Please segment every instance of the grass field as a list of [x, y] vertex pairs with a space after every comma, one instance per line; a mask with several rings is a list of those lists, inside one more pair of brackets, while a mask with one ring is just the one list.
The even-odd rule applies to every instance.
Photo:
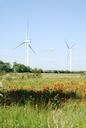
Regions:
[[0, 74], [0, 124], [0, 128], [86, 128], [86, 79], [86, 75], [84, 74], [51, 74], [42, 74], [39, 76], [35, 76], [32, 74], [22, 73], [24, 74], [9, 73], [11, 74]]

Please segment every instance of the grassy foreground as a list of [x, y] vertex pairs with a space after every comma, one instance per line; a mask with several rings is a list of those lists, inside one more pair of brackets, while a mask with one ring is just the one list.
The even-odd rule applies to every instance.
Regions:
[[73, 101], [69, 101], [69, 102], [65, 104], [65, 106], [56, 110], [52, 110], [50, 109], [46, 110], [44, 109], [38, 110], [37, 108], [35, 109], [30, 106], [31, 105], [19, 106], [2, 107], [0, 107], [0, 128], [86, 128], [86, 102], [82, 103], [77, 103]]
[[4, 94], [0, 96], [0, 128], [86, 128], [86, 76], [84, 75], [79, 75], [81, 74], [76, 75], [70, 74], [71, 75], [46, 74], [48, 75], [45, 74], [44, 73], [42, 77], [35, 77], [31, 76], [28, 74], [8, 74], [1, 76], [2, 87], [0, 89], [0, 94]]

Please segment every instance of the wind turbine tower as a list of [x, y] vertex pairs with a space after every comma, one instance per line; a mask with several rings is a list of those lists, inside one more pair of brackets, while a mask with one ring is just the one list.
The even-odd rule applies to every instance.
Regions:
[[72, 69], [72, 50], [75, 45], [74, 43], [72, 46], [68, 46], [70, 45], [66, 42], [68, 41], [65, 41], [67, 48], [69, 52], [69, 70], [71, 73]]

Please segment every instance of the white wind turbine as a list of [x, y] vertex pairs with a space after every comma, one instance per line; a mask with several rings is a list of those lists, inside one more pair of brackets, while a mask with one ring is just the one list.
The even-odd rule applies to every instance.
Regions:
[[69, 46], [66, 40], [65, 42], [69, 52], [69, 70], [71, 73], [72, 69], [72, 50], [75, 45], [74, 43], [72, 46]]
[[32, 39], [28, 38], [28, 29], [26, 33], [26, 37], [25, 41], [20, 44], [15, 48], [14, 49], [14, 50], [23, 45], [24, 44], [26, 44], [26, 52], [27, 50], [26, 55], [26, 65], [29, 66], [29, 61], [28, 63], [29, 59], [29, 47], [32, 51], [32, 52], [36, 54], [36, 53], [32, 48], [30, 44], [31, 44], [31, 40]]

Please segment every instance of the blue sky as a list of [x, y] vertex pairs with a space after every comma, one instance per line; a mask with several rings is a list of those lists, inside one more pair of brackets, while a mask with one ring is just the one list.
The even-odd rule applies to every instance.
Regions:
[[37, 55], [33, 54], [32, 51], [29, 51], [29, 65], [32, 67], [36, 67], [46, 69], [52, 69], [65, 70], [69, 68], [68, 65], [68, 50], [65, 44], [65, 40], [67, 40], [70, 46], [74, 43], [76, 43], [75, 47], [73, 48], [72, 59], [72, 70], [86, 70], [86, 1], [84, 0], [0, 0], [0, 59], [4, 61], [12, 63], [13, 62], [21, 63], [26, 64], [26, 47], [25, 45], [20, 47], [14, 51], [13, 52], [13, 48], [14, 48], [25, 40], [26, 30], [27, 18], [29, 22], [29, 34], [32, 40], [32, 44], [31, 45], [33, 48], [37, 53]]

